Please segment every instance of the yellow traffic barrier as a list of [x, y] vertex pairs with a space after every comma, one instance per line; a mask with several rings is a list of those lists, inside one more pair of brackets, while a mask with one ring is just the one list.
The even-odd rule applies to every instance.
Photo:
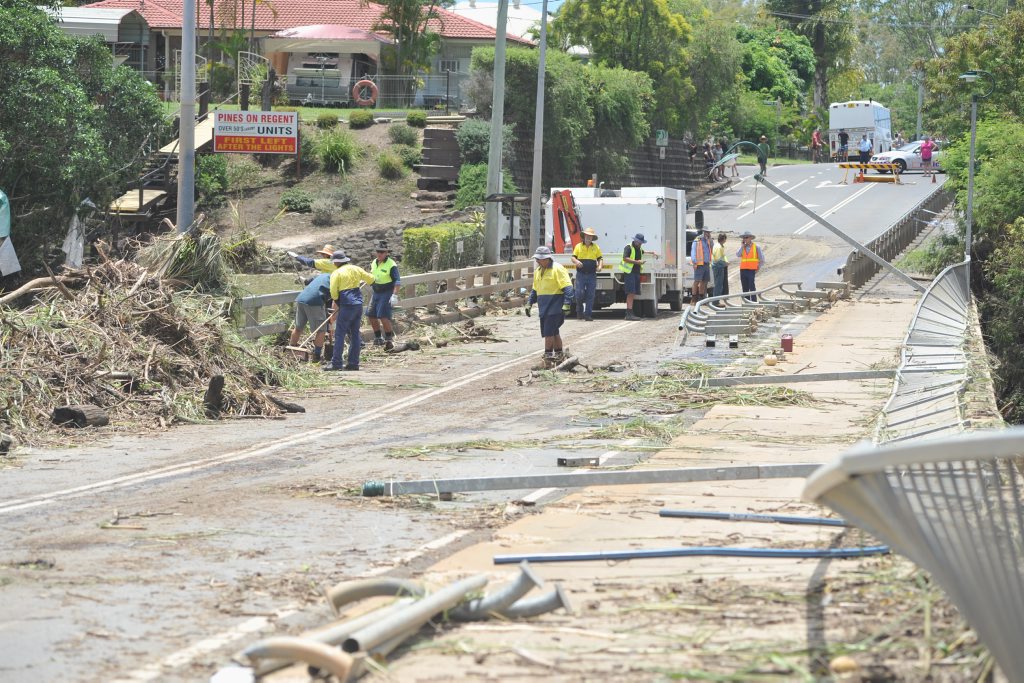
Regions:
[[[859, 174], [855, 175], [853, 183], [872, 182], [892, 182], [898, 184], [902, 184], [900, 177], [900, 169], [898, 164], [894, 163], [865, 163], [845, 162], [837, 165], [844, 170], [844, 177], [840, 184], [847, 184], [847, 178], [849, 169], [859, 169]], [[891, 172], [891, 176], [866, 176], [865, 170], [878, 170]]]

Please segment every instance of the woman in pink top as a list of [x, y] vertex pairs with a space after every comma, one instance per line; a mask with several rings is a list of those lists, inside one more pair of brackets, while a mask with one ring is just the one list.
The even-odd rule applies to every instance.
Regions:
[[921, 146], [920, 151], [924, 177], [927, 177], [933, 174], [932, 165], [932, 157], [935, 144], [929, 136], [925, 136], [924, 141]]

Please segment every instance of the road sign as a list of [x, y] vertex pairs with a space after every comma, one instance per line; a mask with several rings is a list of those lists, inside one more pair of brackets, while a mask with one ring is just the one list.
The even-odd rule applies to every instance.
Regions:
[[298, 150], [298, 125], [297, 112], [236, 111], [216, 111], [214, 115], [214, 151], [234, 153], [260, 153], [296, 155]]
[[669, 144], [669, 140], [668, 131], [663, 129], [657, 129], [656, 132], [656, 146], [663, 147], [667, 147]]

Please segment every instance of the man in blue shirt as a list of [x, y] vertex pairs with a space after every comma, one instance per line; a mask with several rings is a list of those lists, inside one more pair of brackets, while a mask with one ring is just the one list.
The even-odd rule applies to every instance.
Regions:
[[291, 333], [290, 342], [291, 346], [299, 346], [300, 338], [305, 329], [307, 324], [314, 335], [314, 342], [313, 361], [320, 361], [326, 333], [327, 313], [325, 307], [330, 300], [330, 273], [321, 273], [312, 280], [297, 296], [295, 304], [295, 324]]

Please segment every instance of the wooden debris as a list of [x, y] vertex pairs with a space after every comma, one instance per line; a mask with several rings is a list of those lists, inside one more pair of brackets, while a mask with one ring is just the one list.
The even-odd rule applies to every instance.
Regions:
[[222, 410], [224, 401], [223, 394], [225, 379], [222, 374], [215, 374], [210, 378], [208, 387], [204, 396], [203, 402], [205, 407], [207, 416], [211, 418], [215, 418], [219, 417]]
[[271, 394], [267, 393], [266, 395], [268, 399], [286, 413], [305, 413], [305, 409], [303, 406], [296, 403], [286, 401]]
[[90, 426], [106, 426], [109, 422], [109, 417], [103, 409], [92, 405], [68, 405], [54, 408], [51, 418], [52, 422], [61, 426], [72, 426], [80, 428]]
[[417, 351], [421, 349], [420, 345], [417, 341], [412, 340], [395, 344], [393, 348], [387, 351], [387, 353], [395, 354], [407, 351]]
[[6, 455], [13, 447], [14, 443], [13, 438], [6, 434], [0, 433], [0, 456]]

